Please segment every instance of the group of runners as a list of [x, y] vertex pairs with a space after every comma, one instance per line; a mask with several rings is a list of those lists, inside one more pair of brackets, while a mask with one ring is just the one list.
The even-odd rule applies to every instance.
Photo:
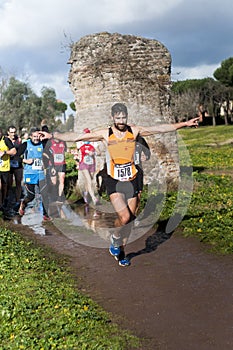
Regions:
[[[35, 197], [37, 187], [42, 197], [43, 219], [47, 221], [51, 220], [48, 211], [50, 201], [64, 202], [64, 184], [66, 168], [65, 154], [67, 150], [66, 141], [74, 142], [83, 141], [81, 161], [79, 165], [79, 175], [84, 177], [87, 185], [84, 196], [89, 192], [93, 205], [97, 204], [98, 199], [90, 186], [91, 178], [94, 172], [94, 162], [95, 148], [89, 143], [94, 142], [102, 142], [106, 148], [106, 163], [104, 169], [104, 186], [117, 216], [114, 233], [110, 236], [109, 250], [110, 254], [115, 257], [120, 266], [130, 266], [130, 261], [125, 254], [125, 249], [137, 211], [143, 184], [143, 175], [141, 163], [143, 155], [146, 159], [150, 159], [150, 151], [144, 137], [159, 133], [171, 132], [184, 127], [197, 127], [199, 118], [194, 118], [188, 121], [171, 124], [162, 124], [148, 127], [128, 124], [128, 111], [126, 105], [122, 103], [116, 103], [111, 107], [112, 126], [95, 131], [85, 129], [81, 136], [73, 132], [51, 134], [47, 128], [31, 128], [29, 135], [29, 139], [22, 142], [18, 136], [15, 126], [9, 126], [6, 137], [0, 128], [0, 211], [6, 210], [14, 178], [15, 182], [15, 199], [10, 203], [14, 203], [13, 210], [18, 211], [19, 215], [23, 216], [27, 206]], [[22, 182], [24, 190], [22, 193]], [[142, 153], [142, 144], [144, 148]]]
[[[24, 216], [26, 206], [35, 199], [37, 188], [42, 197], [43, 220], [50, 221], [51, 219], [48, 214], [49, 202], [51, 200], [62, 201], [66, 167], [65, 157], [66, 147], [66, 143], [62, 141], [54, 139], [48, 140], [41, 140], [39, 128], [32, 128], [29, 133], [29, 138], [23, 141], [17, 134], [17, 128], [12, 125], [8, 127], [6, 136], [0, 129], [0, 210], [7, 216], [17, 213], [21, 216]], [[13, 192], [13, 182], [15, 184]]]

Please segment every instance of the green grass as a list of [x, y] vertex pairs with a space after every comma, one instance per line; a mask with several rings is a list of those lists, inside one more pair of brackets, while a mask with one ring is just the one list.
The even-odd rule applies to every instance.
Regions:
[[214, 143], [218, 143], [231, 139], [233, 139], [233, 127], [232, 125], [226, 126], [221, 125], [223, 126], [218, 126], [214, 127], [212, 126], [195, 128], [190, 128], [179, 130], [179, 133], [187, 146], [192, 146], [190, 147], [198, 146], [196, 147], [203, 146]]
[[0, 314], [0, 350], [7, 350], [30, 349], [36, 350], [63, 349], [75, 350], [94, 349], [119, 350], [136, 348], [139, 343], [137, 339], [111, 322], [108, 314], [104, 311], [90, 299], [78, 292], [74, 282], [64, 262], [43, 249], [33, 246], [32, 243], [22, 238], [18, 233], [12, 232], [3, 227], [0, 231], [0, 303], [1, 307]]
[[[210, 246], [212, 251], [223, 254], [233, 254], [233, 145], [230, 143], [226, 145], [221, 145], [222, 142], [232, 139], [233, 131], [233, 126], [218, 126], [216, 127], [201, 127], [197, 129], [182, 129], [179, 133], [187, 147], [193, 168], [193, 177], [194, 187], [190, 204], [187, 212], [183, 220], [179, 226], [179, 228], [185, 236], [193, 236], [206, 243]], [[166, 194], [166, 203], [160, 219], [168, 219], [172, 213], [176, 200], [177, 192]], [[209, 146], [215, 142], [216, 146]]]
[[[233, 139], [233, 126], [219, 126], [215, 127], [204, 127], [196, 129], [184, 129], [178, 132], [187, 147], [191, 158], [193, 167], [202, 167], [208, 169], [233, 169], [233, 147], [231, 143], [225, 145], [221, 145], [222, 142]], [[216, 144], [216, 147], [211, 145]]]

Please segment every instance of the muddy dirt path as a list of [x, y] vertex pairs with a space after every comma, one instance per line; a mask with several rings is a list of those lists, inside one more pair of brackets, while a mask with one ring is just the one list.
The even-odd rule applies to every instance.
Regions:
[[140, 350], [233, 350], [233, 257], [226, 257], [216, 256], [205, 251], [203, 245], [192, 239], [183, 238], [177, 233], [170, 236], [165, 235], [162, 229], [156, 232], [152, 230], [136, 241], [128, 245], [127, 252], [131, 254], [132, 266], [125, 268], [119, 267], [116, 261], [111, 257], [106, 249], [92, 248], [78, 244], [60, 233], [51, 223], [47, 224], [46, 235], [36, 235], [29, 229], [25, 229], [24, 225], [11, 223], [13, 227], [24, 234], [28, 235], [39, 243], [50, 247], [57, 253], [67, 255], [80, 289], [90, 296], [111, 313], [113, 320], [145, 340], [144, 344]]

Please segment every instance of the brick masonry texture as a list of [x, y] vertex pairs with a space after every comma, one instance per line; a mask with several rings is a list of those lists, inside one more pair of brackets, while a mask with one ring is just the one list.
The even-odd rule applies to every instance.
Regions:
[[[86, 126], [93, 130], [111, 125], [110, 109], [115, 102], [122, 102], [127, 105], [129, 114], [129, 124], [152, 125], [163, 122], [174, 122], [170, 109], [171, 65], [171, 55], [165, 46], [158, 41], [137, 36], [103, 32], [82, 37], [79, 41], [73, 44], [71, 48], [69, 81], [71, 89], [75, 98], [76, 114], [74, 130], [80, 133]], [[146, 137], [152, 152], [151, 161], [144, 162], [145, 178], [145, 183], [151, 183], [155, 181], [163, 185], [166, 177], [166, 183], [175, 183], [179, 177], [178, 154], [176, 132], [166, 134], [159, 134], [152, 137]]]

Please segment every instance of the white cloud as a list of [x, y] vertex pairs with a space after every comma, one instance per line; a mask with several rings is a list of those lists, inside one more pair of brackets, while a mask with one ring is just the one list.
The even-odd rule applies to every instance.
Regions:
[[143, 0], [145, 1], [137, 0], [103, 0], [95, 3], [99, 5], [96, 7], [97, 12], [97, 16], [103, 24], [112, 25], [126, 24], [133, 21], [136, 22], [138, 21], [149, 20], [160, 16], [171, 9], [178, 4], [182, 2], [182, 0], [169, 0], [159, 1]]
[[129, 23], [129, 22], [147, 20], [158, 17], [182, 1], [180, 0], [167, 0], [154, 2], [150, 0], [101, 0], [97, 1], [93, 0], [32, 0], [9, 0], [4, 2], [0, 9], [0, 47], [10, 47], [14, 46], [29, 47], [36, 47], [47, 46], [53, 42], [57, 42], [58, 38], [62, 38], [63, 32], [67, 32], [80, 33], [86, 29], [98, 26], [106, 30], [110, 27]]
[[14, 46], [19, 47], [36, 47], [45, 45], [55, 38], [59, 29], [59, 19], [55, 21], [53, 18], [56, 13], [55, 1], [33, 1], [23, 0], [19, 1], [15, 0], [9, 0], [0, 11], [1, 20], [0, 25], [0, 32], [1, 33], [0, 47], [10, 47]]
[[201, 65], [193, 67], [181, 67], [177, 66], [172, 69], [172, 80], [174, 81], [178, 80], [195, 79], [200, 79], [208, 77], [212, 77], [213, 79], [213, 74], [215, 70], [219, 67], [220, 67], [220, 62], [219, 64], [209, 65]]
[[57, 99], [59, 99], [66, 103], [68, 106], [73, 100], [74, 102], [74, 97], [69, 85], [67, 81], [68, 79], [68, 73], [66, 74], [65, 75], [63, 71], [58, 71], [54, 73], [49, 74], [39, 74], [39, 75], [28, 68], [27, 70], [27, 74], [18, 78], [23, 80], [21, 81], [26, 81], [32, 88], [35, 93], [39, 96], [41, 96], [41, 91], [43, 87], [52, 88], [54, 88], [56, 92]]

